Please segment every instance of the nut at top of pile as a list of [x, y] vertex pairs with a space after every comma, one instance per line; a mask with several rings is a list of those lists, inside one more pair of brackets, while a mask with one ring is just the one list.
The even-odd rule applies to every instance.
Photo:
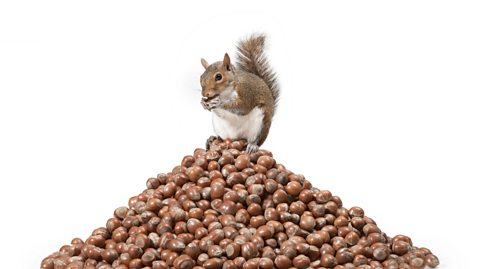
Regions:
[[104, 227], [96, 228], [85, 241], [77, 237], [41, 262], [41, 269], [106, 268], [199, 269], [246, 269], [331, 268], [340, 269], [363, 268], [414, 269], [437, 266], [440, 260], [427, 249], [413, 246], [410, 238], [404, 235], [389, 237], [379, 229], [374, 220], [366, 216], [360, 207], [344, 208], [340, 198], [328, 191], [315, 188], [301, 175], [295, 174], [276, 162], [269, 151], [261, 150], [252, 154], [245, 154], [246, 141], [215, 140], [209, 150], [195, 149], [193, 156], [185, 156], [180, 164], [170, 172], [147, 180], [147, 189], [137, 196], [131, 197], [127, 207], [118, 207]]

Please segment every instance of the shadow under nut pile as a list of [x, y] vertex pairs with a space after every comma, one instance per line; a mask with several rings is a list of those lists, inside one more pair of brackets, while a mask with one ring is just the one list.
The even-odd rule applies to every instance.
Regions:
[[403, 235], [389, 237], [379, 229], [374, 220], [366, 216], [360, 207], [344, 208], [340, 198], [329, 191], [316, 188], [303, 176], [292, 172], [276, 162], [269, 151], [261, 150], [253, 154], [245, 154], [245, 141], [221, 141], [215, 140], [209, 150], [197, 149], [170, 172], [147, 180], [147, 189], [140, 194], [129, 199], [127, 207], [120, 207], [115, 210], [112, 218], [108, 219], [105, 226], [95, 229], [87, 239], [74, 238], [69, 245], [65, 245], [42, 261], [41, 268], [45, 269], [102, 268], [145, 268], [162, 269], [169, 268], [184, 269], [201, 268], [210, 269], [333, 268], [337, 269], [360, 268], [409, 268], [414, 269], [438, 266], [440, 260], [426, 248], [413, 246], [410, 237]]

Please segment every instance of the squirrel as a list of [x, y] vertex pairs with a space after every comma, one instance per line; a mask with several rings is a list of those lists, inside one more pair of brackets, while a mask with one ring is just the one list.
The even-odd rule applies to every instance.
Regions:
[[[223, 60], [210, 64], [202, 57], [201, 62], [205, 70], [200, 79], [202, 90], [202, 96], [201, 103], [204, 109], [212, 112], [213, 130], [220, 139], [247, 139], [247, 153], [256, 153], [267, 137], [279, 99], [280, 91], [276, 75], [272, 70], [264, 54], [265, 40], [265, 34], [255, 34], [241, 41], [237, 45], [237, 57], [238, 61], [236, 65], [232, 64], [229, 55], [225, 53]], [[212, 135], [207, 141], [207, 150], [212, 141], [218, 138]]]

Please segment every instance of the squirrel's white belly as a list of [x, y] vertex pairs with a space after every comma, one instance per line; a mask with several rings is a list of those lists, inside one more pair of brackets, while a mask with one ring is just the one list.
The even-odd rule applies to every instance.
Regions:
[[227, 139], [228, 138], [233, 140], [240, 139], [247, 139], [248, 142], [252, 142], [256, 140], [261, 132], [263, 122], [264, 112], [258, 107], [256, 107], [247, 114], [245, 115], [238, 115], [229, 111], [222, 109], [214, 109], [212, 115], [213, 113], [213, 126], [215, 133], [223, 139]]

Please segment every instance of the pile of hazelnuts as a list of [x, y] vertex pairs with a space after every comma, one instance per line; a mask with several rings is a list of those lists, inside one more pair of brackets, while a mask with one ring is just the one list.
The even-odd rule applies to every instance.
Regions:
[[69, 245], [65, 245], [41, 261], [41, 269], [111, 268], [194, 269], [290, 269], [324, 268], [345, 269], [362, 268], [415, 269], [438, 266], [440, 260], [426, 248], [413, 246], [410, 237], [403, 235], [389, 237], [379, 229], [374, 220], [366, 216], [360, 207], [344, 208], [340, 198], [329, 191], [316, 188], [303, 176], [292, 172], [276, 162], [270, 151], [264, 150], [251, 154], [245, 153], [246, 141], [214, 140], [208, 150], [196, 149], [193, 155], [185, 156], [179, 165], [170, 172], [147, 180], [147, 189], [138, 195], [130, 198], [127, 206], [117, 208], [104, 227], [96, 228], [87, 239], [74, 238]]

